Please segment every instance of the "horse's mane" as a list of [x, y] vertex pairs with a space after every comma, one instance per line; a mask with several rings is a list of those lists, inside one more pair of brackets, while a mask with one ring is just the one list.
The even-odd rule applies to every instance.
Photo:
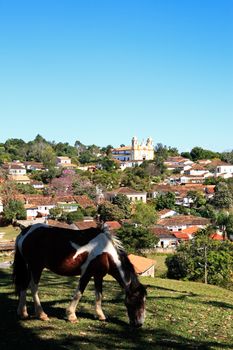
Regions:
[[130, 285], [133, 289], [138, 287], [140, 283], [139, 281], [133, 265], [132, 264], [129, 259], [127, 253], [124, 248], [123, 244], [117, 235], [110, 232], [108, 226], [106, 225], [107, 226], [104, 225], [103, 231], [108, 237], [112, 242], [117, 251], [120, 260], [125, 274], [126, 280], [130, 282]]

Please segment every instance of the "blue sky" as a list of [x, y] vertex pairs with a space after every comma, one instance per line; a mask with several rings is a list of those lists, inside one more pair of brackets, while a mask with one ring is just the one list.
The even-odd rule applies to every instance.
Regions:
[[0, 143], [9, 138], [21, 138], [27, 141], [34, 139], [38, 133], [50, 141], [74, 143], [77, 139], [86, 144], [96, 144], [100, 146], [128, 144], [135, 134], [141, 141], [151, 135], [154, 142], [176, 147], [181, 151], [191, 150], [195, 146], [220, 151], [233, 150], [233, 0], [48, 0], [0, 0]]

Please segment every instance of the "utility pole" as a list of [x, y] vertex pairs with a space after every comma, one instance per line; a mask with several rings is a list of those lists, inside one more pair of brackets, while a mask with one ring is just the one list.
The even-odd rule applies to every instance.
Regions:
[[205, 245], [204, 248], [204, 261], [205, 259], [204, 264], [204, 278], [205, 284], [208, 284], [208, 270], [207, 255], [207, 245]]

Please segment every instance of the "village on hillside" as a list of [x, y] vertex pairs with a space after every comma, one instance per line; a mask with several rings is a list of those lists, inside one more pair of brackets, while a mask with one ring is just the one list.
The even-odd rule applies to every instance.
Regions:
[[[232, 215], [231, 210], [233, 202], [232, 180], [233, 176], [233, 164], [222, 159], [209, 150], [210, 157], [200, 158], [202, 149], [199, 148], [200, 154], [196, 160], [178, 153], [176, 149], [160, 145], [155, 146], [151, 137], [141, 142], [134, 136], [129, 146], [122, 145], [118, 148], [108, 147], [101, 149], [94, 145], [88, 148], [79, 142], [74, 148], [60, 143], [58, 149], [40, 137], [30, 147], [36, 149], [37, 155], [30, 155], [33, 160], [28, 160], [29, 157], [22, 155], [22, 147], [28, 147], [25, 142], [18, 148], [16, 139], [11, 140], [16, 145], [8, 147], [1, 143], [0, 190], [0, 209], [2, 225], [7, 221], [23, 227], [40, 222], [55, 226], [80, 230], [97, 226], [99, 218], [108, 224], [110, 230], [114, 233], [129, 223], [137, 227], [146, 226], [155, 239], [154, 246], [142, 247], [146, 249], [154, 249], [158, 252], [174, 252], [181, 243], [192, 240], [200, 229], [206, 229], [211, 223], [214, 228], [211, 234], [211, 239], [216, 241], [233, 240], [233, 232], [232, 225], [222, 224], [216, 219], [218, 213], [226, 212], [230, 220]], [[20, 203], [21, 207], [18, 211], [13, 207], [13, 202]], [[151, 261], [143, 272], [150, 274]], [[152, 208], [147, 218], [145, 207]], [[139, 270], [142, 262], [137, 265]], [[143, 214], [140, 220], [140, 210]], [[67, 152], [68, 147], [72, 155]]]

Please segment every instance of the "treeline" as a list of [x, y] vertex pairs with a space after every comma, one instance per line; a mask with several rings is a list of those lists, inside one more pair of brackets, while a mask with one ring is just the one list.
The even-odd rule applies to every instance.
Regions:
[[[27, 142], [21, 139], [15, 138], [8, 139], [5, 143], [0, 143], [0, 164], [6, 162], [14, 160], [42, 162], [46, 167], [54, 165], [55, 163], [56, 156], [66, 156], [72, 159], [73, 163], [85, 164], [98, 162], [101, 158], [105, 158], [105, 163], [107, 162], [106, 157], [108, 158], [111, 154], [112, 145], [108, 145], [105, 147], [100, 147], [96, 145], [84, 145], [81, 141], [77, 140], [73, 146], [66, 142], [65, 143], [61, 142], [48, 141], [40, 135], [37, 135], [34, 140]], [[212, 159], [216, 158], [229, 163], [233, 163], [233, 150], [226, 152], [215, 152], [198, 147], [194, 147], [190, 152], [185, 152], [179, 153], [177, 148], [164, 145], [158, 142], [155, 147], [155, 159], [158, 166], [162, 167], [162, 163], [170, 156], [182, 156], [190, 159], [194, 161], [197, 161], [201, 159]]]
[[68, 142], [63, 143], [61, 142], [57, 143], [48, 141], [40, 135], [37, 135], [33, 141], [25, 142], [24, 140], [15, 138], [9, 139], [4, 143], [0, 143], [0, 164], [5, 162], [9, 162], [13, 160], [26, 161], [31, 161], [42, 162], [47, 168], [55, 165], [55, 161], [57, 156], [66, 156], [72, 159], [72, 163], [79, 163], [83, 164], [87, 163], [96, 162], [99, 158], [107, 156], [113, 147], [110, 145], [106, 147], [99, 147], [95, 145], [90, 145], [86, 146], [79, 141], [76, 141], [74, 146], [71, 146]]

